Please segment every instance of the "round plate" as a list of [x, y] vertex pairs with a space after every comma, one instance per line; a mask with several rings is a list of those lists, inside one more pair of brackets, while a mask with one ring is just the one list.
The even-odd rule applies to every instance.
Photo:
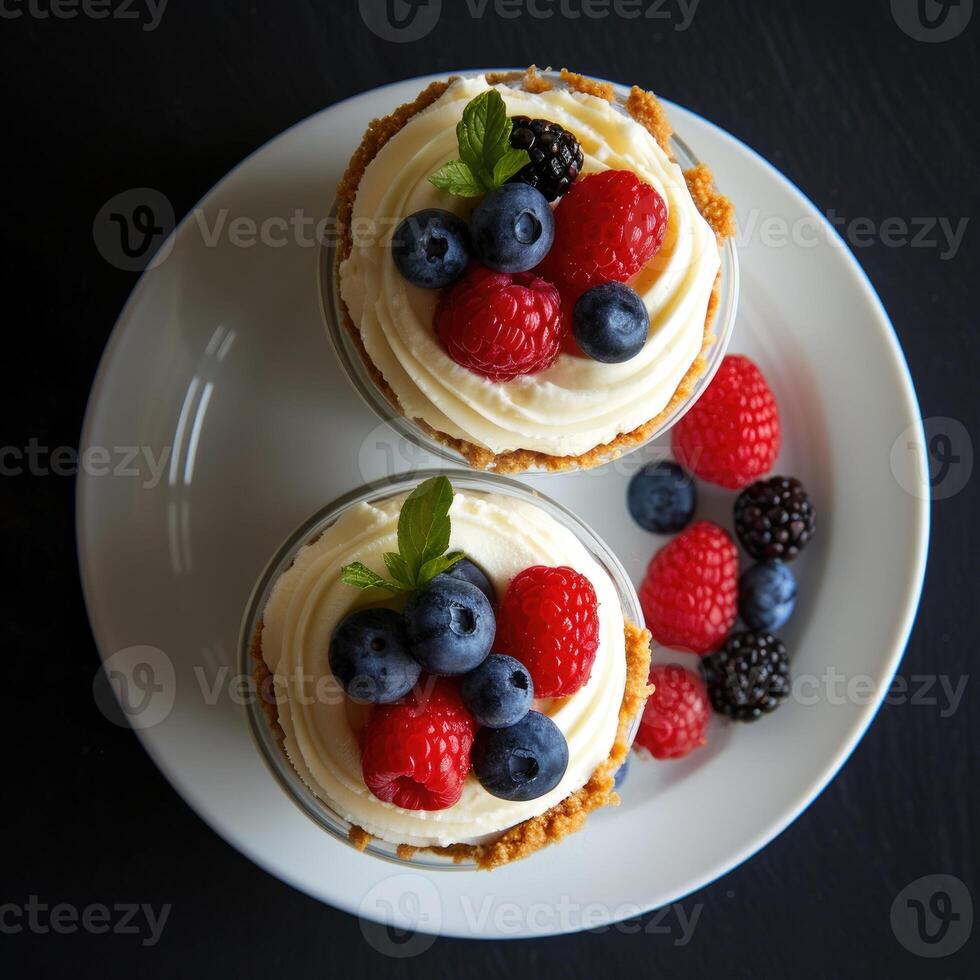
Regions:
[[[754, 357], [776, 390], [787, 438], [775, 472], [800, 476], [815, 499], [819, 534], [794, 566], [801, 589], [796, 615], [784, 632], [796, 679], [794, 694], [777, 713], [752, 726], [712, 722], [706, 747], [677, 763], [634, 758], [619, 808], [595, 814], [584, 831], [541, 853], [492, 872], [407, 871], [349, 849], [320, 830], [293, 806], [265, 768], [248, 733], [235, 666], [236, 638], [249, 592], [268, 559], [292, 528], [330, 500], [375, 477], [434, 462], [376, 421], [342, 376], [322, 327], [317, 296], [317, 241], [304, 220], [329, 214], [334, 185], [369, 120], [412, 98], [427, 81], [414, 78], [348, 99], [288, 130], [231, 171], [178, 229], [170, 253], [140, 280], [113, 333], [95, 381], [83, 432], [77, 511], [79, 561], [93, 630], [110, 678], [152, 758], [193, 808], [222, 836], [271, 873], [327, 903], [360, 915], [373, 942], [389, 942], [372, 921], [452, 936], [528, 937], [593, 928], [676, 900], [736, 866], [780, 832], [808, 805], [845, 761], [874, 715], [904, 650], [921, 588], [928, 538], [926, 458], [914, 389], [888, 317], [860, 267], [815, 207], [778, 172], [736, 139], [680, 107], [668, 106], [675, 127], [735, 201], [740, 218], [741, 301], [732, 349]], [[623, 502], [628, 475], [659, 450], [653, 446], [599, 470], [547, 478], [541, 488], [580, 515], [611, 545], [636, 581], [660, 541], [632, 525]], [[703, 491], [699, 514], [730, 525], [731, 493]], [[104, 681], [96, 679], [95, 693], [109, 715]]]

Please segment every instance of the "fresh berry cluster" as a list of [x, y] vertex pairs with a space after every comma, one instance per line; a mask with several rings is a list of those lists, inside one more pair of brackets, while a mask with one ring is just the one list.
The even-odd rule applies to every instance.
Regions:
[[[815, 512], [809, 497], [799, 480], [778, 476], [764, 478], [780, 451], [780, 421], [775, 399], [759, 369], [745, 356], [729, 355], [698, 402], [673, 430], [673, 453], [685, 468], [670, 460], [648, 464], [632, 478], [626, 498], [631, 515], [641, 527], [658, 534], [678, 534], [652, 557], [639, 591], [646, 622], [655, 640], [664, 646], [700, 655], [700, 676], [677, 665], [653, 667], [650, 680], [656, 690], [647, 703], [637, 742], [658, 758], [678, 758], [703, 743], [709, 708], [743, 722], [754, 720], [775, 709], [790, 691], [789, 660], [785, 645], [775, 634], [792, 615], [798, 587], [789, 565], [814, 536]], [[733, 539], [720, 525], [707, 521], [692, 523], [697, 503], [695, 484], [689, 472], [705, 481], [741, 491], [734, 504], [734, 534], [754, 563], [739, 576], [738, 552]], [[739, 618], [744, 628], [734, 629]]]
[[547, 370], [564, 348], [604, 363], [621, 363], [638, 355], [649, 335], [649, 314], [641, 297], [625, 283], [661, 249], [667, 226], [667, 207], [660, 194], [630, 171], [608, 171], [580, 177], [584, 156], [575, 136], [554, 122], [520, 116], [508, 120], [502, 98], [492, 89], [466, 106], [459, 132], [460, 159], [439, 169], [429, 180], [444, 192], [470, 198], [481, 197], [468, 222], [447, 210], [427, 209], [404, 218], [391, 239], [394, 263], [405, 279], [421, 288], [444, 289], [434, 316], [434, 330], [453, 361], [494, 383]]
[[453, 491], [445, 476], [424, 481], [406, 500], [399, 517], [399, 552], [384, 555], [390, 581], [357, 562], [343, 567], [342, 581], [359, 587], [383, 589], [406, 598], [401, 612], [389, 604], [358, 609], [337, 625], [327, 654], [331, 671], [351, 699], [374, 706], [361, 733], [362, 773], [366, 785], [377, 798], [407, 809], [441, 810], [458, 802], [471, 769], [488, 793], [508, 801], [537, 799], [556, 787], [567, 769], [568, 749], [563, 733], [548, 716], [534, 709], [534, 698], [567, 697], [588, 681], [598, 646], [597, 595], [588, 579], [568, 567], [532, 566], [513, 578], [497, 607], [497, 593], [485, 572], [458, 552], [446, 553], [452, 533], [449, 512]]

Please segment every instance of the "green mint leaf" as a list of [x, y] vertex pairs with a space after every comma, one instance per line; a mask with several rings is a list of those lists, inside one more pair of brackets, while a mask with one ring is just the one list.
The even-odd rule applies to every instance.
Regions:
[[426, 562], [419, 571], [418, 580], [419, 588], [438, 575], [446, 571], [464, 557], [464, 552], [458, 551], [435, 557]]
[[443, 190], [460, 197], [478, 197], [483, 195], [487, 189], [486, 185], [480, 181], [467, 164], [460, 160], [456, 160], [448, 163], [428, 177], [429, 182], [439, 189]]
[[509, 147], [504, 153], [497, 158], [493, 168], [492, 179], [495, 187], [501, 186], [530, 162], [530, 157], [526, 150]]
[[382, 588], [392, 592], [404, 591], [405, 587], [399, 583], [387, 581], [360, 562], [354, 562], [343, 567], [341, 571], [341, 582], [361, 589], [376, 588]]
[[411, 589], [415, 584], [410, 575], [405, 560], [401, 554], [388, 552], [383, 557], [387, 568], [393, 579]]
[[445, 476], [431, 478], [420, 484], [405, 501], [399, 517], [398, 530], [399, 551], [407, 566], [408, 572], [414, 582], [418, 582], [419, 571], [426, 562], [443, 554], [448, 548], [451, 530], [451, 524], [448, 513], [453, 497], [452, 485]]

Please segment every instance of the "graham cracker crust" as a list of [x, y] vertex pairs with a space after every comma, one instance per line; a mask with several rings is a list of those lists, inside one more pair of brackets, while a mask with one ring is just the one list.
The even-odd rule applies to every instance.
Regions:
[[[539, 816], [520, 823], [505, 831], [497, 840], [478, 845], [457, 844], [446, 847], [415, 847], [400, 844], [396, 852], [398, 857], [407, 860], [421, 850], [452, 858], [455, 863], [472, 859], [480, 870], [489, 870], [528, 856], [581, 829], [590, 813], [605, 806], [618, 804], [620, 800], [613, 787], [615, 774], [629, 751], [628, 736], [634, 720], [641, 711], [652, 690], [648, 682], [651, 657], [649, 632], [627, 621], [625, 628], [625, 651], [627, 674], [623, 700], [620, 706], [616, 736], [608, 757], [594, 772], [585, 785]], [[251, 641], [250, 655], [254, 662], [253, 676], [262, 700], [263, 711], [280, 746], [286, 737], [279, 723], [271, 672], [262, 654], [262, 624], [260, 620]], [[373, 839], [370, 833], [353, 824], [348, 833], [349, 843], [363, 852]]]
[[[719, 302], [720, 273], [709, 298], [701, 350], [663, 411], [640, 426], [582, 454], [559, 456], [522, 449], [499, 454], [441, 432], [419, 418], [411, 420], [432, 438], [462, 455], [472, 468], [514, 475], [536, 469], [555, 471], [592, 468], [608, 462], [647, 440], [688, 396], [707, 369], [705, 353], [715, 340], [712, 327]], [[432, 83], [411, 102], [400, 106], [387, 116], [371, 121], [337, 188], [336, 206], [341, 236], [334, 275], [339, 275], [339, 266], [350, 254], [352, 246], [351, 217], [358, 186], [366, 168], [381, 149], [415, 115], [436, 101], [459, 76], [454, 76]], [[715, 188], [711, 170], [702, 164], [683, 173], [696, 206], [714, 231], [719, 245], [735, 232], [734, 205]], [[650, 133], [673, 160], [669, 142], [673, 131], [661, 103], [654, 94], [633, 85], [626, 102], [627, 113]], [[343, 322], [372, 380], [399, 413], [405, 414], [394, 391], [366, 352], [361, 334], [340, 294], [339, 285], [336, 291]], [[553, 84], [532, 65], [524, 72], [486, 73], [488, 84], [519, 83], [526, 92], [538, 93], [550, 90]], [[612, 85], [562, 69], [559, 77], [571, 89], [613, 102], [616, 94]]]

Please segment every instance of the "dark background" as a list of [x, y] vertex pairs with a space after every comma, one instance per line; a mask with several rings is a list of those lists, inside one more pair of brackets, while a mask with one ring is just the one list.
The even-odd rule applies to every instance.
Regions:
[[[92, 218], [110, 197], [133, 186], [161, 189], [181, 215], [246, 154], [290, 125], [337, 100], [392, 80], [443, 69], [538, 63], [639, 83], [702, 114], [747, 142], [789, 176], [824, 211], [852, 218], [968, 217], [971, 223], [957, 255], [943, 259], [939, 247], [892, 247], [874, 237], [856, 253], [890, 312], [911, 366], [924, 415], [940, 433], [957, 421], [978, 432], [977, 264], [979, 15], [952, 41], [926, 44], [900, 30], [887, 0], [836, 2], [701, 2], [685, 32], [657, 20], [503, 19], [491, 10], [474, 20], [462, 0], [446, 0], [437, 28], [417, 43], [384, 42], [365, 26], [356, 3], [321, 0], [170, 0], [155, 31], [126, 19], [0, 18], [5, 150], [0, 156], [3, 193], [3, 445], [76, 446], [88, 390], [111, 327], [136, 279], [103, 260], [93, 245]], [[674, 914], [628, 936], [615, 930], [539, 941], [485, 944], [439, 939], [426, 953], [403, 961], [383, 957], [364, 940], [358, 921], [303, 896], [250, 864], [199, 821], [155, 769], [132, 734], [108, 723], [92, 703], [91, 682], [97, 659], [77, 581], [71, 478], [21, 476], [0, 478], [4, 567], [2, 642], [8, 682], [0, 902], [173, 904], [161, 941], [148, 950], [137, 936], [0, 934], [0, 966], [11, 975], [381, 975], [501, 977], [529, 970], [587, 978], [606, 971], [645, 976], [977, 976], [979, 937], [946, 959], [925, 959], [902, 948], [888, 923], [891, 904], [904, 885], [940, 871], [960, 877], [980, 903], [978, 689], [972, 678], [957, 712], [942, 718], [943, 703], [886, 705], [842, 773], [794, 825], [747, 864], [682, 903], [689, 916], [703, 904], [692, 942], [681, 948]], [[978, 545], [975, 479], [959, 494], [934, 502], [930, 566], [918, 621], [900, 672], [905, 675], [970, 675], [977, 636]], [[964, 462], [969, 443], [959, 434], [954, 450]]]

